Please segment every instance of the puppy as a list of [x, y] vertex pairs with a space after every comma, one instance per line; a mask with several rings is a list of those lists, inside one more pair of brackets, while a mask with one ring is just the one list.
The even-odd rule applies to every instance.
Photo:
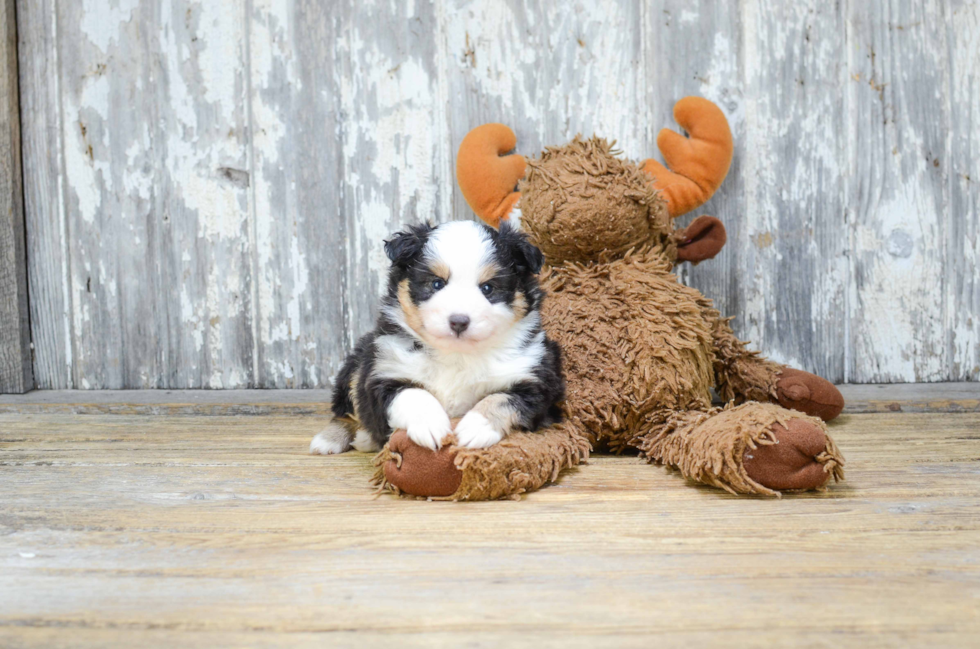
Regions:
[[539, 309], [543, 296], [536, 277], [543, 262], [542, 253], [505, 221], [499, 231], [471, 220], [434, 226], [426, 224], [411, 227], [384, 244], [391, 263], [387, 291], [375, 329], [361, 338], [337, 376], [333, 399], [334, 421], [311, 441], [310, 453], [333, 454], [349, 450], [376, 451], [387, 441], [394, 429], [405, 429], [414, 443], [435, 450], [452, 431], [450, 419], [462, 417], [454, 430], [459, 446], [484, 449], [502, 440], [511, 430], [535, 430], [558, 422], [565, 388], [559, 346], [541, 330]]

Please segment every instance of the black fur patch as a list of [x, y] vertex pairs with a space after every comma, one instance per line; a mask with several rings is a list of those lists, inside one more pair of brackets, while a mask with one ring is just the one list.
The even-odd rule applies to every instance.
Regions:
[[[400, 390], [413, 386], [410, 382], [383, 378], [375, 375], [374, 370], [377, 352], [375, 341], [381, 332], [377, 330], [363, 336], [358, 342], [353, 353], [349, 355], [337, 377], [333, 393], [333, 415], [339, 420], [357, 419], [361, 427], [369, 433], [378, 446], [383, 446], [391, 435], [392, 429], [388, 426], [387, 411], [392, 401]], [[356, 412], [355, 406], [349, 395], [352, 387], [357, 395]], [[357, 386], [350, 385], [356, 374], [358, 378]]]
[[528, 312], [536, 310], [540, 307], [542, 292], [539, 287], [537, 276], [543, 263], [543, 257], [540, 251], [528, 241], [526, 235], [512, 228], [508, 221], [503, 221], [499, 231], [488, 228], [494, 248], [494, 261], [503, 270], [489, 282], [495, 289], [487, 298], [492, 302], [505, 302], [512, 305], [518, 291], [524, 295]]
[[533, 274], [540, 272], [544, 260], [541, 251], [531, 243], [525, 234], [513, 228], [509, 221], [501, 221], [499, 232], [489, 228], [503, 262], [504, 266], [514, 266], [523, 271], [529, 271]]
[[534, 370], [534, 380], [519, 382], [506, 391], [509, 397], [509, 403], [516, 410], [520, 427], [526, 430], [534, 431], [562, 421], [562, 412], [560, 404], [565, 399], [565, 382], [562, 366], [560, 348], [556, 342], [545, 339], [546, 351], [539, 365]]

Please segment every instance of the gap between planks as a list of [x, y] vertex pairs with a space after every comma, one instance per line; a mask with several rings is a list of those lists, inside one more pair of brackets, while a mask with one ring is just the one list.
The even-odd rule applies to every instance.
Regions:
[[[21, 414], [87, 414], [236, 416], [245, 415], [308, 416], [315, 415], [330, 416], [330, 390], [313, 389], [309, 390], [159, 390], [82, 391], [72, 390], [36, 391], [23, 395], [0, 395], [0, 413]], [[912, 413], [939, 413], [980, 412], [980, 383], [962, 382], [958, 383], [843, 385], [839, 387], [846, 401], [845, 414], [903, 412]]]

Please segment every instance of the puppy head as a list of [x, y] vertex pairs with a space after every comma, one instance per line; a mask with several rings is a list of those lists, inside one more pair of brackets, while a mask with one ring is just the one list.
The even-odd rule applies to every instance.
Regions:
[[526, 236], [504, 223], [499, 231], [471, 221], [445, 223], [436, 228], [426, 225], [416, 226], [397, 234], [385, 244], [385, 250], [392, 262], [389, 289], [388, 313], [409, 327], [427, 344], [444, 351], [476, 352], [504, 339], [514, 326], [539, 308], [541, 294], [535, 277], [543, 262], [541, 252], [527, 241]]

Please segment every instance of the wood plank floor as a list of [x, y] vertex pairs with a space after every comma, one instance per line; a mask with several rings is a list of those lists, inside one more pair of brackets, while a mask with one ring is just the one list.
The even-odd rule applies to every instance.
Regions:
[[83, 415], [6, 412], [0, 419], [0, 647], [191, 646], [582, 646], [977, 646], [980, 641], [980, 413], [845, 414], [831, 429], [847, 458], [847, 481], [823, 493], [774, 499], [733, 497], [717, 490], [689, 485], [676, 475], [633, 458], [597, 457], [553, 486], [518, 501], [461, 504], [374, 497], [368, 483], [371, 456], [356, 453], [327, 458], [306, 455], [307, 442], [324, 422], [320, 416]]

